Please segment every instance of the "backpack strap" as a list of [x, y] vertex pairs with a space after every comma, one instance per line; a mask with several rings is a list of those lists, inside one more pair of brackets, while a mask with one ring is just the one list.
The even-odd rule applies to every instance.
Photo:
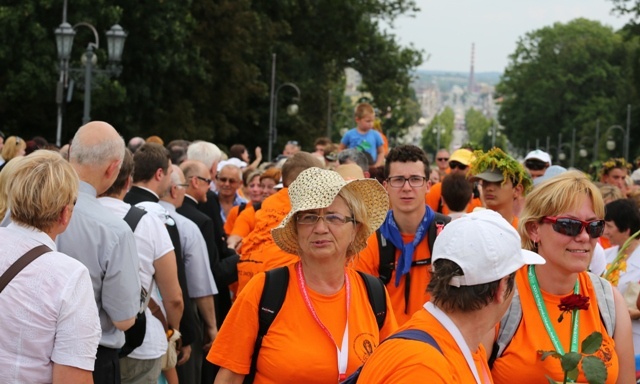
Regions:
[[[431, 335], [424, 331], [416, 329], [407, 329], [396, 333], [383, 340], [380, 344], [387, 340], [396, 339], [417, 340], [428, 344], [435, 348], [438, 352], [442, 354], [442, 350], [436, 341]], [[355, 384], [357, 383], [362, 370], [364, 366], [364, 363], [342, 383], [343, 384]]]
[[428, 333], [424, 331], [417, 329], [407, 329], [396, 333], [390, 336], [386, 339], [384, 341], [392, 339], [398, 339], [415, 340], [423, 342], [428, 344], [435, 348], [438, 352], [443, 353], [440, 347], [434, 338]]
[[600, 316], [607, 332], [612, 338], [615, 330], [616, 319], [615, 304], [614, 300], [613, 289], [609, 281], [600, 277], [588, 271], [588, 274], [591, 279], [596, 295]]
[[489, 367], [492, 367], [496, 359], [501, 356], [505, 349], [509, 345], [519, 326], [523, 315], [521, 303], [518, 290], [516, 285], [514, 285], [514, 293], [512, 301], [507, 311], [500, 321], [500, 326], [498, 336], [494, 342], [492, 353], [489, 359]]
[[257, 360], [263, 339], [282, 306], [285, 298], [289, 280], [289, 271], [287, 267], [281, 267], [265, 272], [265, 282], [258, 309], [259, 323], [259, 327], [251, 361], [251, 365], [249, 374], [245, 376], [243, 383], [248, 384], [253, 383], [255, 377], [257, 366]]
[[123, 219], [130, 227], [133, 232], [136, 228], [141, 218], [148, 212], [145, 210], [132, 205], [127, 213]]
[[52, 251], [50, 248], [45, 245], [40, 245], [31, 249], [14, 262], [0, 277], [0, 293], [8, 285], [15, 276], [33, 261], [39, 257], [43, 254]]
[[428, 245], [430, 253], [432, 253], [434, 244], [436, 238], [447, 224], [451, 221], [450, 217], [437, 212], [435, 212], [435, 216], [431, 223], [429, 227], [428, 236]]
[[246, 208], [247, 204], [248, 203], [244, 202], [240, 204], [238, 210], [238, 214], [239, 214]]
[[395, 246], [382, 235], [380, 229], [376, 230], [376, 235], [378, 243], [379, 257], [379, 265], [378, 274], [381, 281], [386, 285], [391, 281], [391, 276], [395, 268], [395, 253], [396, 249]]
[[256, 212], [261, 209], [262, 202], [256, 202], [252, 204], [254, 209], [255, 212], [256, 210]]
[[370, 304], [376, 319], [377, 324], [379, 331], [383, 326], [386, 318], [387, 308], [386, 298], [384, 285], [380, 279], [360, 271], [357, 271], [361, 277], [365, 284]]

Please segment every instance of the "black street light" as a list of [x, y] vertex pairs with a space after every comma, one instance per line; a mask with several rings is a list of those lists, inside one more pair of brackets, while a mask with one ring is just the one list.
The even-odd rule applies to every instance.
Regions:
[[[97, 63], [97, 59], [94, 50], [99, 48], [99, 36], [95, 27], [91, 23], [81, 22], [71, 26], [66, 20], [66, 0], [63, 16], [63, 21], [55, 31], [57, 51], [60, 62], [60, 78], [57, 86], [56, 101], [58, 105], [58, 113], [56, 137], [56, 145], [61, 146], [62, 114], [62, 109], [64, 101], [64, 91], [68, 86], [70, 72], [84, 73], [84, 110], [82, 123], [86, 125], [90, 120], [92, 78], [94, 72], [111, 76], [119, 76], [122, 69], [120, 64], [127, 34], [120, 25], [115, 24], [105, 33], [107, 40], [107, 48], [109, 64], [105, 70], [94, 68]], [[91, 30], [94, 36], [94, 42], [89, 42], [82, 58], [83, 68], [70, 68], [69, 63], [73, 42], [78, 27], [85, 27]]]
[[[294, 101], [298, 101], [301, 95], [300, 90], [295, 84], [288, 82], [282, 84], [276, 88], [275, 80], [276, 70], [276, 54], [273, 54], [272, 59], [272, 75], [271, 82], [270, 105], [269, 131], [268, 144], [268, 160], [271, 161], [273, 144], [277, 141], [277, 129], [276, 125], [277, 117], [277, 100], [279, 91], [285, 87], [289, 87], [295, 90], [297, 95], [294, 99]], [[287, 114], [291, 116], [296, 115], [299, 109], [298, 105], [295, 102], [287, 106]]]

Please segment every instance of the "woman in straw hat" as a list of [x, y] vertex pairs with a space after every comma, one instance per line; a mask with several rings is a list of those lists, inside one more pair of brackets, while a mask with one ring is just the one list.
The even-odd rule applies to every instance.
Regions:
[[[544, 265], [523, 267], [516, 274], [516, 284], [519, 295], [503, 319], [505, 323], [518, 312], [522, 319], [515, 324], [516, 328], [505, 337], [506, 331], [498, 334], [492, 373], [494, 383], [512, 383], [516, 378], [521, 383], [563, 382], [567, 377], [559, 360], [555, 358], [542, 358], [542, 351], [553, 351], [560, 355], [577, 352], [567, 358], [577, 357], [583, 351], [582, 343], [593, 331], [602, 334], [602, 342], [589, 359], [585, 360], [577, 367], [579, 373], [575, 382], [584, 383], [594, 371], [606, 371], [606, 383], [635, 383], [634, 360], [630, 319], [623, 297], [616, 289], [612, 291], [608, 282], [587, 272], [594, 248], [605, 227], [603, 202], [599, 189], [580, 171], [567, 171], [540, 184], [527, 196], [523, 213], [520, 217], [519, 228], [523, 248], [536, 252], [547, 261]], [[521, 308], [514, 312], [514, 303], [520, 303]], [[511, 329], [507, 323], [500, 329]], [[602, 361], [594, 361], [593, 356]], [[613, 329], [608, 323], [615, 324]]]
[[217, 336], [207, 359], [221, 368], [214, 383], [241, 383], [255, 373], [254, 383], [336, 383], [343, 380], [367, 359], [379, 342], [392, 333], [397, 326], [386, 291], [382, 291], [387, 310], [382, 327], [378, 327], [378, 319], [372, 309], [364, 277], [347, 266], [360, 250], [364, 248], [368, 237], [377, 229], [384, 219], [388, 208], [388, 198], [383, 187], [374, 179], [344, 180], [337, 172], [318, 168], [311, 168], [302, 172], [289, 188], [292, 209], [279, 226], [272, 230], [274, 242], [285, 251], [299, 256], [299, 261], [283, 268], [289, 276], [283, 304], [263, 339], [253, 371], [252, 362], [259, 324], [259, 308], [263, 308], [261, 299], [266, 277], [279, 270], [256, 275], [239, 295]]

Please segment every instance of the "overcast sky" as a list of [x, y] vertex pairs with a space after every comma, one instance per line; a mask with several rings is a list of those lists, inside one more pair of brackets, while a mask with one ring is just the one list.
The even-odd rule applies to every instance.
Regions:
[[497, 71], [502, 73], [508, 62], [508, 55], [514, 51], [517, 40], [528, 32], [533, 31], [557, 22], [566, 22], [579, 17], [596, 20], [617, 30], [625, 24], [627, 16], [621, 18], [611, 15], [612, 2], [606, 0], [415, 0], [422, 11], [413, 18], [403, 18], [398, 20], [392, 33], [396, 34], [402, 45], [412, 43], [431, 57], [419, 68], [433, 70], [444, 70], [468, 72], [470, 67], [471, 44], [475, 42], [475, 72]]

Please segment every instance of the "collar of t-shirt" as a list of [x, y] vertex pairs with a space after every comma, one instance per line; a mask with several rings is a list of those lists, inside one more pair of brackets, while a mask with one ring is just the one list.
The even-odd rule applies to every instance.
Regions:
[[478, 372], [470, 350], [463, 336], [458, 328], [455, 324], [449, 317], [449, 316], [431, 302], [424, 303], [424, 308], [439, 321], [444, 328], [449, 332], [462, 352], [469, 368], [478, 384], [487, 383], [491, 383], [491, 381], [488, 377], [488, 373], [483, 371], [484, 381], [480, 380]]

